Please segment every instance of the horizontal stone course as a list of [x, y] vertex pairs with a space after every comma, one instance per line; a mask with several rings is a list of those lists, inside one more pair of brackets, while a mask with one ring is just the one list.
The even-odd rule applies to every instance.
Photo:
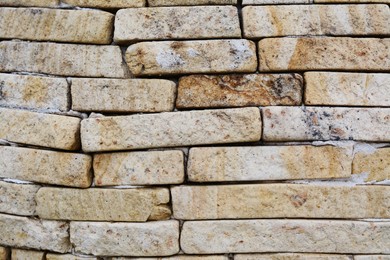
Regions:
[[46, 260], [98, 260], [98, 258], [90, 256], [84, 256], [86, 255], [80, 256], [73, 255], [71, 254], [59, 254], [47, 253], [46, 256]]
[[376, 181], [381, 181], [390, 180], [390, 148], [381, 148], [374, 151], [365, 152], [363, 151], [359, 151], [355, 153], [353, 161], [352, 174], [367, 174], [367, 177], [365, 179], [366, 182]]
[[390, 3], [390, 1], [388, 0], [313, 0], [315, 4], [316, 3], [355, 3], [357, 4], [362, 3]]
[[390, 259], [390, 255], [354, 255], [354, 260], [388, 260]]
[[234, 255], [234, 260], [314, 260], [351, 260], [351, 256], [347, 255], [327, 254], [309, 254], [285, 253], [269, 254], [265, 253], [267, 254], [238, 254]]
[[45, 252], [41, 251], [30, 250], [18, 249], [14, 249], [16, 248], [12, 249], [11, 259], [20, 260], [24, 260], [33, 259], [40, 260], [44, 259], [44, 256]]
[[61, 0], [17, 0], [19, 1], [11, 0], [0, 0], [0, 6], [22, 6], [41, 7], [55, 7], [59, 5], [59, 1]]
[[243, 0], [242, 3], [242, 5], [261, 5], [286, 4], [308, 4], [312, 2], [309, 0]]
[[176, 256], [166, 257], [140, 258], [135, 258], [119, 257], [115, 257], [110, 260], [125, 260], [129, 259], [140, 260], [203, 260], [201, 259], [210, 260], [228, 260], [228, 257], [226, 256], [217, 255], [211, 256], [204, 255], [200, 256], [186, 255], [178, 255]]
[[72, 6], [84, 7], [95, 8], [103, 8], [101, 9], [110, 8], [125, 8], [142, 7], [146, 5], [146, 0], [111, 0], [109, 1], [105, 0], [61, 0], [62, 3]]
[[36, 202], [35, 201], [35, 196], [37, 192], [41, 186], [37, 185], [24, 185], [0, 181], [0, 212], [10, 214], [32, 216], [30, 215], [35, 215]]
[[149, 7], [150, 6], [174, 6], [179, 5], [177, 6], [197, 5], [235, 5], [237, 4], [237, 0], [148, 0]]

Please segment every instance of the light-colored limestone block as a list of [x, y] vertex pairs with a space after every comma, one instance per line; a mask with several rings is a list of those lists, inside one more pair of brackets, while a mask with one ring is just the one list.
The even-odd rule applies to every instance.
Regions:
[[36, 202], [35, 201], [35, 196], [40, 187], [41, 186], [35, 185], [26, 185], [10, 183], [0, 181], [0, 212], [17, 215], [35, 215]]
[[47, 253], [46, 256], [46, 260], [99, 260], [95, 257], [85, 256], [78, 256], [70, 254], [59, 254]]
[[149, 7], [150, 6], [179, 6], [198, 5], [235, 5], [237, 4], [237, 0], [148, 0]]
[[12, 249], [11, 259], [14, 260], [43, 260], [44, 258], [44, 254], [46, 254], [42, 251], [27, 250], [21, 249]]
[[60, 0], [16, 0], [18, 1], [12, 0], [0, 0], [0, 6], [23, 6], [42, 7], [55, 7], [59, 5]]
[[8, 248], [2, 247], [0, 245], [0, 260], [8, 260], [8, 258], [10, 254], [10, 250]]
[[144, 7], [146, 3], [146, 0], [108, 0], [110, 1], [104, 0], [61, 0], [62, 2], [63, 3], [72, 6], [84, 7], [95, 8], [99, 8], [103, 9], [108, 8], [108, 9], [113, 8], [127, 8], [140, 7]]
[[354, 258], [354, 260], [390, 260], [390, 255], [355, 255]]
[[351, 260], [351, 256], [344, 255], [328, 254], [306, 254], [286, 253], [281, 253], [277, 254], [237, 254], [234, 256], [234, 260]]
[[313, 0], [315, 4], [316, 3], [357, 3], [355, 4], [364, 3], [382, 3], [389, 4], [390, 2], [390, 0]]
[[286, 4], [307, 4], [311, 3], [311, 0], [243, 0], [242, 3], [242, 5], [269, 5]]
[[114, 260], [131, 260], [129, 259], [138, 260], [204, 260], [226, 260], [230, 259], [226, 256], [217, 255], [211, 256], [204, 255], [200, 256], [186, 255], [176, 255], [178, 256], [166, 257], [140, 258], [135, 258], [119, 257], [115, 257], [111, 259]]
[[381, 181], [390, 180], [390, 148], [381, 148], [374, 151], [366, 151], [368, 152], [361, 151], [357, 152], [354, 156], [353, 163], [353, 174], [367, 174], [367, 178], [364, 180], [368, 182], [373, 181]]

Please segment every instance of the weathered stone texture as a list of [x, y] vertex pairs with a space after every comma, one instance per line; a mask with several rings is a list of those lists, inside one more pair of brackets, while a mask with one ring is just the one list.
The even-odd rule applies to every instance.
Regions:
[[126, 75], [122, 66], [122, 56], [119, 46], [103, 46], [85, 45], [67, 44], [27, 42], [18, 42], [4, 41], [0, 43], [0, 71], [5, 72], [29, 72], [42, 73], [65, 76], [102, 77], [113, 77], [122, 78]]
[[0, 38], [7, 39], [19, 39], [41, 41], [53, 41], [79, 43], [110, 44], [112, 32], [114, 17], [111, 13], [92, 10], [69, 10], [25, 8], [0, 8], [0, 15], [2, 18], [0, 21]]
[[275, 180], [302, 179], [314, 179], [343, 178], [350, 177], [351, 173], [352, 152], [351, 149], [347, 149], [329, 146], [316, 147], [312, 146], [260, 146], [258, 147], [227, 147], [193, 148], [190, 150], [188, 163], [188, 176], [190, 181], [201, 182], [236, 181]]
[[262, 5], [279, 4], [308, 4], [312, 1], [310, 0], [243, 0], [242, 3], [242, 5]]
[[139, 221], [156, 220], [169, 218], [171, 213], [170, 208], [166, 205], [170, 200], [169, 189], [65, 189], [44, 187], [39, 190], [36, 197], [37, 205], [36, 211], [40, 218], [44, 219], [65, 220], [113, 221]]
[[100, 186], [123, 185], [151, 185], [174, 184], [181, 184], [184, 180], [184, 157], [182, 151], [149, 151], [147, 152], [108, 153], [98, 154], [94, 155], [93, 166], [94, 169], [95, 185]]
[[0, 176], [4, 178], [18, 179], [23, 180], [50, 184], [85, 188], [91, 185], [92, 178], [90, 172], [92, 161], [90, 155], [71, 153], [67, 153], [51, 151], [39, 150], [24, 148], [1, 146], [0, 149]]
[[221, 221], [205, 221], [185, 222], [181, 234], [181, 249], [188, 254], [266, 252], [293, 252], [356, 253], [379, 253], [390, 254], [390, 222], [374, 222], [352, 221], [323, 220], [223, 220]]
[[355, 255], [354, 258], [354, 260], [390, 260], [390, 255]]
[[262, 110], [264, 128], [263, 139], [266, 141], [283, 141], [292, 140], [296, 141], [313, 140], [345, 140], [386, 141], [390, 140], [390, 108], [351, 108], [309, 107], [267, 107]]
[[16, 0], [18, 1], [12, 0], [0, 0], [0, 6], [23, 6], [42, 7], [55, 7], [59, 5], [59, 0]]
[[306, 84], [305, 89], [305, 104], [310, 105], [332, 105], [355, 106], [390, 106], [390, 84], [388, 83], [390, 80], [390, 74], [372, 73], [346, 73], [324, 72], [306, 72], [304, 75]]
[[237, 109], [210, 110], [183, 112], [176, 112], [146, 115], [138, 115], [95, 118], [90, 118], [82, 121], [81, 126], [81, 132], [82, 146], [84, 151], [97, 151], [126, 150], [146, 148], [179, 146], [203, 144], [243, 142], [258, 141], [261, 135], [261, 123], [260, 114], [258, 108], [241, 108]]
[[10, 253], [8, 248], [2, 247], [0, 245], [0, 260], [8, 260], [8, 258]]
[[11, 259], [14, 260], [43, 260], [45, 252], [41, 251], [37, 251], [20, 249], [12, 249]]
[[347, 71], [356, 70], [367, 71], [371, 70], [376, 71], [390, 71], [390, 39], [358, 38], [337, 37], [315, 38], [304, 38], [272, 38], [264, 39], [259, 42], [259, 71], [284, 71], [291, 70], [295, 71], [304, 70], [334, 70]]
[[199, 73], [247, 72], [255, 72], [257, 67], [256, 49], [254, 43], [250, 41], [241, 39], [243, 40], [221, 40], [187, 41], [144, 42], [131, 45], [126, 52], [126, 60], [130, 70], [135, 75], [149, 75], [172, 74]]
[[277, 254], [237, 254], [234, 256], [234, 260], [351, 260], [351, 257], [346, 255], [326, 254], [306, 254], [286, 253], [281, 253]]
[[116, 112], [153, 112], [172, 111], [174, 107], [176, 88], [175, 83], [167, 80], [153, 79], [90, 79], [72, 78], [72, 109], [78, 111], [93, 111]]
[[49, 221], [33, 219], [2, 214], [0, 214], [0, 244], [15, 247], [31, 248], [39, 250], [46, 250], [64, 253], [69, 251], [71, 247], [69, 240], [69, 236], [68, 232], [69, 226], [66, 222], [56, 221]]
[[36, 202], [35, 201], [35, 196], [40, 187], [41, 186], [35, 185], [24, 185], [4, 182], [0, 180], [0, 212], [9, 214], [22, 215], [35, 215]]
[[70, 254], [57, 254], [47, 253], [46, 256], [46, 260], [99, 260], [95, 257], [83, 256], [78, 256]]
[[213, 5], [211, 4], [218, 5], [235, 5], [237, 4], [237, 0], [148, 0], [149, 7], [150, 6], [173, 6], [177, 5], [181, 6], [194, 5]]
[[176, 106], [180, 108], [228, 107], [255, 106], [286, 105], [301, 105], [301, 101], [303, 80], [299, 74], [248, 74], [246, 75], [225, 75], [221, 76], [193, 75], [180, 78], [178, 89], [178, 96], [176, 102]]
[[8, 141], [39, 146], [68, 150], [76, 150], [80, 148], [79, 132], [81, 119], [75, 117], [38, 113], [22, 110], [0, 108], [0, 139], [4, 139]]
[[372, 152], [365, 152], [361, 151], [356, 153], [353, 160], [353, 174], [360, 174], [365, 173], [369, 176], [364, 180], [368, 182], [373, 181], [379, 181], [390, 180], [390, 148], [380, 148], [371, 153]]
[[81, 7], [100, 8], [124, 8], [141, 7], [145, 6], [146, 2], [146, 0], [108, 0], [110, 1], [104, 0], [61, 0], [64, 4], [68, 4], [68, 5]]
[[175, 254], [179, 252], [179, 222], [175, 220], [163, 221], [141, 223], [122, 223], [90, 222], [71, 222], [70, 229], [71, 242], [74, 244], [76, 252], [97, 255], [124, 256], [167, 256]]
[[110, 260], [131, 260], [129, 259], [138, 260], [204, 260], [228, 260], [228, 258], [227, 256], [223, 256], [217, 255], [211, 256], [201, 255], [203, 256], [184, 255], [176, 255], [178, 256], [166, 257], [146, 258], [133, 258], [119, 257], [115, 257]]
[[390, 0], [313, 0], [315, 4], [316, 3], [386, 3], [386, 4], [390, 3]]

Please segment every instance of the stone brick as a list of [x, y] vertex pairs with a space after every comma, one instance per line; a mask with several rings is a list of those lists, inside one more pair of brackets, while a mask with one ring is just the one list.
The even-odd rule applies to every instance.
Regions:
[[95, 153], [93, 163], [95, 182], [95, 186], [128, 185], [152, 185], [175, 184], [181, 184], [184, 180], [184, 160], [182, 151], [150, 151], [146, 152], [105, 153], [97, 154]]
[[144, 40], [181, 39], [197, 39], [220, 38], [241, 38], [241, 33], [237, 8], [233, 6], [198, 6], [194, 7], [177, 7], [155, 8], [153, 7], [143, 8], [123, 9], [118, 11], [115, 18], [115, 26], [114, 41], [118, 43], [125, 43]]
[[266, 141], [283, 141], [292, 140], [296, 141], [313, 140], [344, 140], [379, 141], [390, 141], [390, 108], [343, 108], [339, 107], [335, 108], [325, 107], [267, 107], [262, 110], [263, 114], [264, 133], [262, 138]]
[[249, 6], [242, 9], [244, 34], [245, 38], [258, 38], [282, 36], [291, 36], [324, 35], [328, 36], [333, 35], [359, 35], [363, 36], [376, 35], [378, 36], [390, 34], [390, 28], [387, 23], [390, 19], [390, 9], [385, 5], [308, 5], [304, 6], [300, 5], [276, 5], [272, 6]]
[[10, 253], [8, 248], [2, 247], [0, 245], [0, 260], [7, 260], [9, 259], [9, 255]]
[[11, 258], [13, 260], [43, 260], [45, 252], [41, 251], [37, 251], [20, 249], [12, 249], [12, 253]]
[[90, 171], [92, 162], [91, 156], [84, 154], [68, 153], [31, 149], [27, 148], [23, 148], [0, 146], [0, 177], [50, 184], [85, 188], [90, 186], [92, 179]]
[[63, 253], [67, 252], [71, 249], [71, 245], [69, 241], [69, 236], [68, 232], [69, 226], [66, 222], [58, 221], [48, 221], [8, 215], [0, 214], [0, 237], [0, 244], [13, 247], [33, 248], [39, 250], [46, 250]]
[[56, 78], [7, 74], [0, 74], [0, 106], [5, 107], [20, 107], [30, 109], [40, 109], [59, 110], [64, 111], [68, 110], [68, 85], [66, 80], [62, 78]]
[[35, 211], [36, 205], [35, 200], [35, 196], [40, 187], [41, 186], [35, 185], [24, 185], [4, 182], [0, 180], [0, 212], [9, 214], [22, 215], [35, 215]]
[[305, 91], [305, 104], [310, 105], [331, 105], [354, 106], [390, 106], [390, 86], [388, 83], [390, 80], [390, 74], [370, 73], [346, 73], [324, 72], [306, 72], [304, 75], [306, 84]]
[[125, 260], [129, 259], [138, 260], [204, 260], [226, 260], [230, 259], [226, 256], [217, 255], [209, 256], [204, 255], [200, 256], [186, 255], [176, 255], [178, 256], [166, 257], [146, 258], [133, 258], [119, 257], [115, 257], [110, 260]]
[[197, 75], [193, 75], [180, 78], [178, 89], [178, 94], [176, 106], [182, 108], [228, 107], [255, 106], [286, 105], [300, 105], [301, 101], [303, 80], [299, 74], [248, 74], [246, 75], [223, 75], [219, 76]]
[[277, 254], [236, 254], [234, 257], [235, 260], [351, 260], [351, 257], [346, 255], [324, 254], [306, 254], [286, 253], [281, 253]]
[[135, 75], [149, 75], [172, 74], [199, 73], [247, 72], [255, 72], [257, 67], [256, 49], [254, 43], [250, 41], [241, 39], [243, 40], [221, 40], [187, 41], [174, 41], [148, 42], [138, 43], [130, 46], [126, 52], [126, 60], [130, 70]]
[[390, 255], [355, 255], [354, 258], [354, 260], [390, 260]]
[[148, 0], [149, 7], [150, 6], [173, 6], [180, 5], [178, 6], [197, 5], [235, 5], [237, 4], [237, 0]]
[[146, 0], [109, 0], [111, 1], [103, 0], [61, 0], [64, 4], [68, 4], [68, 5], [81, 7], [100, 8], [104, 9], [107, 8], [124, 8], [141, 7], [145, 6], [146, 2]]
[[166, 80], [154, 79], [92, 79], [72, 78], [72, 109], [79, 111], [93, 111], [116, 112], [151, 112], [172, 111], [174, 107], [175, 96], [176, 92], [176, 86], [174, 82]]
[[24, 6], [43, 7], [55, 7], [59, 5], [59, 0], [16, 0], [18, 1], [12, 0], [0, 0], [0, 6]]
[[149, 219], [156, 220], [169, 218], [171, 213], [170, 208], [166, 205], [170, 200], [169, 189], [74, 189], [54, 188], [44, 187], [39, 190], [36, 197], [37, 205], [36, 211], [40, 218], [44, 219], [65, 220], [111, 221], [130, 221], [143, 222]]
[[353, 160], [353, 174], [358, 174], [365, 173], [369, 176], [364, 180], [368, 182], [373, 181], [379, 181], [390, 180], [390, 148], [383, 148], [375, 150], [374, 152], [365, 152], [361, 151], [356, 153]]
[[292, 251], [297, 252], [336, 253], [379, 253], [390, 254], [390, 249], [389, 245], [390, 241], [390, 222], [375, 222], [336, 220], [238, 220], [204, 221], [185, 222], [181, 234], [181, 248], [187, 254], [227, 253], [262, 252], [285, 252]]
[[243, 0], [242, 3], [242, 5], [258, 5], [283, 4], [307, 4], [311, 3], [311, 0]]
[[315, 4], [316, 3], [388, 3], [386, 4], [390, 3], [390, 1], [388, 0], [313, 0]]
[[190, 181], [199, 182], [242, 181], [269, 180], [312, 179], [346, 178], [351, 176], [351, 171], [352, 153], [351, 149], [347, 149], [329, 146], [316, 147], [314, 146], [303, 146], [272, 146], [228, 147], [217, 147], [191, 148], [189, 155], [188, 166], [188, 176]]
[[358, 38], [336, 37], [325, 37], [323, 38], [272, 38], [264, 39], [259, 42], [259, 71], [277, 71], [324, 70], [329, 70], [352, 71], [356, 70], [367, 71], [390, 71], [390, 39]]
[[70, 227], [70, 231], [71, 241], [75, 248], [76, 252], [96, 255], [125, 256], [167, 256], [175, 254], [179, 252], [179, 222], [175, 220], [161, 221], [142, 223], [118, 223], [96, 222], [71, 222]]
[[28, 42], [20, 42], [4, 41], [0, 43], [0, 72], [31, 72], [67, 76], [98, 77], [112, 77], [121, 78], [126, 75], [122, 66], [122, 56], [119, 46], [103, 46], [87, 45], [67, 44]]
[[111, 13], [93, 10], [67, 10], [49, 9], [43, 8], [39, 9], [27, 8], [0, 8], [0, 15], [2, 18], [0, 21], [0, 38], [7, 39], [18, 39], [42, 41], [53, 41], [79, 43], [110, 44], [113, 27], [114, 16]]
[[83, 256], [78, 256], [70, 254], [57, 254], [47, 253], [46, 256], [46, 260], [99, 260], [95, 257]]

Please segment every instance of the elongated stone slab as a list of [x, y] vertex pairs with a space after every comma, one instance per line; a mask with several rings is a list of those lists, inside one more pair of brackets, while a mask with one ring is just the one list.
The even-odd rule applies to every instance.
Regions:
[[80, 187], [85, 188], [91, 186], [92, 178], [90, 171], [92, 162], [91, 156], [85, 154], [69, 153], [22, 148], [14, 147], [0, 146], [0, 177], [14, 179], [66, 186]]
[[227, 253], [264, 252], [289, 252], [334, 253], [381, 253], [388, 254], [390, 250], [388, 246], [390, 242], [390, 222], [339, 221], [337, 220], [224, 220], [220, 221], [192, 221], [184, 223], [181, 235], [181, 249], [187, 254]]
[[374, 35], [385, 35], [390, 34], [390, 28], [387, 23], [390, 19], [390, 9], [385, 5], [308, 5], [304, 6], [300, 5], [275, 5], [273, 6], [250, 6], [243, 8], [242, 12], [243, 16], [244, 34], [245, 38], [258, 38], [282, 36], [333, 35], [359, 35], [363, 36]]
[[329, 70], [352, 71], [356, 70], [365, 71], [390, 71], [390, 39], [358, 38], [336, 37], [328, 37], [324, 38], [272, 38], [264, 39], [259, 42], [259, 71], [282, 71], [319, 70]]
[[111, 259], [114, 260], [125, 260], [129, 259], [140, 260], [203, 260], [201, 259], [210, 260], [228, 260], [228, 257], [226, 256], [217, 255], [209, 256], [204, 255], [200, 256], [186, 255], [176, 255], [178, 256], [166, 257], [146, 258], [133, 258], [119, 257], [115, 257]]
[[381, 148], [371, 152], [365, 152], [361, 151], [356, 153], [353, 160], [353, 174], [367, 174], [365, 181], [369, 182], [372, 181], [381, 181], [390, 180], [390, 148]]
[[25, 6], [44, 7], [55, 7], [59, 5], [59, 0], [17, 0], [19, 1], [11, 0], [0, 0], [0, 6]]
[[211, 4], [218, 5], [235, 5], [237, 4], [237, 0], [148, 0], [149, 7], [150, 6], [173, 6], [177, 5], [179, 6], [196, 5], [213, 5]]
[[315, 4], [316, 3], [390, 3], [390, 1], [388, 0], [313, 0]]
[[308, 4], [312, 2], [309, 0], [243, 0], [242, 3], [242, 5], [259, 5], [282, 4]]
[[65, 4], [67, 4], [71, 6], [86, 7], [95, 8], [103, 8], [101, 9], [110, 8], [125, 8], [140, 7], [144, 7], [146, 3], [146, 0], [109, 0], [111, 1], [103, 0], [60, 0]]
[[0, 237], [0, 244], [13, 247], [33, 248], [39, 250], [46, 250], [64, 253], [70, 251], [71, 247], [68, 231], [69, 226], [66, 222], [58, 221], [49, 221], [26, 218], [27, 217], [19, 217], [10, 215], [0, 214]]
[[351, 256], [344, 255], [328, 254], [307, 254], [285, 253], [279, 253], [277, 254], [236, 254], [234, 257], [235, 260], [314, 260], [351, 260]]
[[182, 151], [150, 151], [146, 152], [107, 153], [96, 154], [95, 153], [93, 163], [95, 182], [96, 186], [127, 185], [152, 185], [175, 184], [181, 184], [184, 180], [184, 157]]
[[9, 259], [10, 251], [8, 248], [2, 247], [0, 245], [0, 260], [7, 260]]
[[[238, 109], [210, 110], [183, 112], [176, 112], [146, 115], [140, 115], [122, 116], [99, 118], [90, 118], [82, 121], [81, 126], [81, 132], [82, 146], [84, 151], [98, 151], [125, 150], [160, 147], [184, 146], [188, 145], [244, 142], [259, 141], [261, 134], [261, 121], [258, 108], [242, 108]], [[145, 126], [149, 128], [145, 132]]]
[[302, 99], [303, 78], [298, 74], [248, 74], [246, 75], [225, 75], [219, 76], [197, 75], [193, 75], [180, 78], [178, 88], [178, 96], [176, 102], [176, 106], [180, 108], [228, 107], [255, 106], [286, 105], [301, 105]]
[[28, 216], [35, 215], [35, 211], [36, 205], [35, 200], [35, 196], [40, 187], [41, 186], [35, 185], [26, 185], [10, 183], [0, 181], [0, 212], [17, 215], [24, 215]]
[[126, 60], [130, 70], [135, 76], [142, 75], [178, 74], [193, 73], [212, 73], [235, 72], [255, 72], [257, 67], [256, 60], [257, 62], [255, 46], [253, 42], [246, 40], [205, 40], [203, 41], [176, 41], [148, 42], [138, 43], [130, 46], [126, 52]]
[[116, 112], [153, 112], [172, 111], [174, 107], [175, 96], [176, 92], [176, 86], [174, 82], [166, 80], [154, 79], [92, 79], [72, 78], [72, 109], [78, 111], [93, 111]]
[[18, 249], [12, 249], [11, 259], [14, 260], [28, 260], [32, 259], [37, 260], [43, 260], [45, 252], [41, 251], [30, 250]]
[[390, 255], [354, 255], [354, 260], [390, 260]]
[[197, 6], [193, 7], [168, 7], [164, 8], [154, 7], [126, 9], [119, 10], [116, 15], [115, 20], [115, 26], [114, 41], [118, 43], [125, 43], [144, 40], [181, 39], [198, 39], [221, 38], [241, 38], [241, 33], [237, 8], [232, 6]]
[[329, 146], [316, 147], [312, 146], [264, 146], [254, 147], [250, 147], [219, 147], [193, 148], [190, 150], [188, 162], [188, 176], [190, 181], [199, 182], [242, 181], [267, 180], [308, 179], [349, 178], [351, 174], [352, 150]]
[[86, 45], [68, 44], [25, 42], [18, 42], [4, 41], [0, 43], [0, 72], [31, 72], [67, 76], [100, 77], [110, 77], [123, 78], [125, 75], [122, 65], [122, 58], [119, 46], [102, 46]]
[[111, 13], [92, 10], [64, 10], [40, 8], [41, 9], [31, 8], [0, 8], [0, 15], [2, 18], [0, 21], [0, 38], [7, 39], [18, 39], [42, 41], [53, 41], [79, 43], [106, 44], [110, 44], [113, 27], [114, 17]]
[[171, 212], [169, 208], [166, 204], [170, 201], [169, 189], [78, 189], [50, 188], [44, 187], [39, 190], [36, 196], [37, 208], [37, 213], [41, 219], [68, 220], [108, 221], [132, 221], [143, 222], [149, 219], [156, 220], [169, 218]]
[[351, 108], [309, 107], [267, 107], [262, 110], [264, 128], [263, 139], [267, 141], [282, 141], [293, 140], [297, 141], [310, 140], [354, 140], [377, 141], [390, 141], [390, 108]]
[[70, 233], [71, 241], [75, 248], [76, 252], [95, 255], [125, 256], [167, 256], [175, 254], [179, 252], [179, 222], [175, 220], [161, 221], [142, 223], [118, 223], [96, 222], [71, 222], [70, 227]]
[[70, 254], [57, 254], [47, 253], [46, 256], [46, 260], [98, 260], [98, 258], [90, 256], [78, 256]]
[[390, 84], [387, 83], [390, 81], [390, 74], [374, 73], [346, 73], [324, 72], [306, 72], [304, 75], [306, 84], [304, 101], [308, 105], [331, 105], [354, 106], [390, 106]]

